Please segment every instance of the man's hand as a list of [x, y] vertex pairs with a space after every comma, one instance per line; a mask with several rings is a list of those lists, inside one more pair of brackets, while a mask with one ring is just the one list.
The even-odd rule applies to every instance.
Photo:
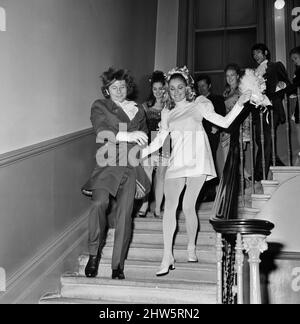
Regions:
[[136, 143], [142, 146], [148, 143], [148, 137], [144, 132], [140, 131], [135, 131], [133, 132], [120, 132], [118, 133], [116, 138], [118, 142], [125, 142], [132, 143]]
[[134, 142], [142, 146], [148, 143], [148, 137], [144, 132], [140, 131], [136, 131], [128, 133], [128, 142]]
[[217, 135], [218, 129], [218, 128], [214, 126], [212, 126], [211, 134], [215, 135], [216, 133]]

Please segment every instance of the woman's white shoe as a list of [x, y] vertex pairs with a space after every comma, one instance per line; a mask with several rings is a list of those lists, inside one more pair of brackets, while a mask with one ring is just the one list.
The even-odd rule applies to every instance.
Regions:
[[168, 274], [170, 270], [175, 270], [175, 262], [174, 260], [170, 263], [171, 262], [167, 263], [163, 262], [162, 263], [159, 270], [156, 274], [156, 276], [163, 276]]
[[194, 262], [194, 263], [198, 262], [198, 259], [196, 254], [196, 250], [193, 246], [193, 248], [188, 248], [187, 253], [188, 251], [188, 262]]

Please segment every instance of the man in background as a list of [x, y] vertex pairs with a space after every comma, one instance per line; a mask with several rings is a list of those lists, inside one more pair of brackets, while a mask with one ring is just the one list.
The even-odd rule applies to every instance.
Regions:
[[[222, 96], [213, 94], [211, 90], [212, 88], [212, 83], [210, 77], [207, 75], [199, 75], [196, 79], [196, 85], [198, 94], [204, 96], [211, 101], [214, 107], [216, 113], [217, 113], [225, 117], [226, 113], [226, 108], [224, 103], [224, 99]], [[221, 129], [215, 125], [204, 119], [203, 121], [203, 125], [206, 132], [209, 140], [214, 162], [216, 169], [218, 169], [217, 156], [217, 152], [220, 141], [220, 137]], [[205, 187], [204, 192], [204, 201], [213, 201], [215, 197], [216, 193], [216, 187], [218, 184], [219, 178], [209, 181]]]
[[[270, 50], [268, 48], [265, 44], [255, 44], [251, 50], [252, 57], [257, 64], [257, 68], [256, 70], [266, 81], [266, 89], [265, 93], [272, 103], [272, 107], [269, 108], [273, 110], [274, 118], [274, 124], [275, 136], [276, 138], [277, 129], [279, 125], [285, 123], [286, 117], [283, 102], [283, 96], [282, 91], [277, 93], [278, 90], [287, 86], [291, 84], [290, 83], [287, 72], [284, 66], [281, 62], [272, 62]], [[258, 147], [255, 166], [255, 181], [259, 184], [263, 178], [262, 154], [261, 137], [261, 125], [259, 112], [257, 109], [254, 113], [254, 119], [253, 119], [256, 137], [256, 143]], [[265, 147], [265, 165], [266, 163], [265, 172], [267, 178], [272, 159], [272, 149], [271, 126], [271, 115], [266, 111], [263, 119]], [[284, 165], [276, 154], [276, 165], [281, 166]], [[275, 141], [275, 149], [276, 147], [276, 139]]]

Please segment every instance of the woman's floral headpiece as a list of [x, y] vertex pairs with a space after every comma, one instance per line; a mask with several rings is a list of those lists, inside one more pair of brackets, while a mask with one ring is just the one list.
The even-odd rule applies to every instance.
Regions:
[[190, 74], [190, 73], [187, 67], [185, 65], [184, 67], [178, 68], [179, 67], [174, 68], [168, 72], [167, 77], [167, 81], [169, 82], [172, 76], [176, 74], [180, 74], [186, 81], [188, 86], [193, 87], [194, 85], [194, 81]]

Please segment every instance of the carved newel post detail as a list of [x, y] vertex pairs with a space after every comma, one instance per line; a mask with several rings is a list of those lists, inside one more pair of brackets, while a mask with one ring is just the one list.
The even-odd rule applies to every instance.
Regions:
[[222, 304], [222, 292], [223, 288], [222, 277], [222, 271], [223, 253], [223, 249], [222, 234], [218, 233], [217, 234], [216, 248], [217, 264], [217, 302], [218, 304]]
[[237, 303], [239, 304], [243, 304], [243, 266], [244, 262], [243, 245], [242, 236], [241, 234], [237, 234], [236, 247], [235, 246], [236, 254], [236, 263], [235, 267], [237, 275]]
[[261, 253], [262, 253], [268, 249], [268, 246], [266, 242], [266, 236], [262, 235], [245, 235], [243, 238], [244, 248], [249, 255], [250, 273], [250, 304], [261, 304], [261, 295], [260, 280], [260, 276], [259, 265], [261, 261], [260, 258]]

